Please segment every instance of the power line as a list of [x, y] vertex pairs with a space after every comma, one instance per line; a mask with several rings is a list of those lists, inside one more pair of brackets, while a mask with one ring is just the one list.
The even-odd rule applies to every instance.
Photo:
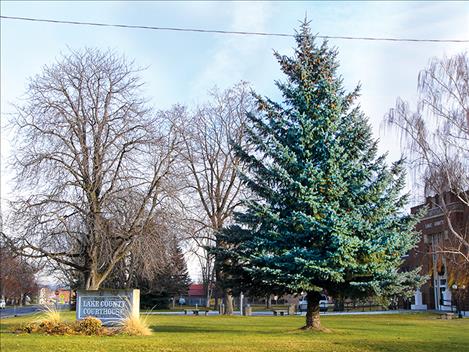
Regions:
[[[24, 17], [8, 16], [0, 16], [0, 18], [5, 19], [28, 21], [37, 22], [42, 22], [58, 24], [81, 25], [89, 26], [112, 27], [132, 29], [158, 30], [167, 31], [191, 32], [204, 33], [243, 35], [272, 36], [281, 37], [295, 37], [295, 34], [259, 32], [239, 31], [218, 30], [210, 29], [184, 28], [174, 27], [163, 27], [139, 25], [117, 24], [92, 22], [70, 21], [62, 20], [44, 19]], [[328, 39], [360, 40], [375, 41], [411, 42], [449, 43], [467, 43], [469, 40], [463, 39], [426, 39], [404, 38], [369, 37], [338, 36], [316, 35], [317, 38]]]

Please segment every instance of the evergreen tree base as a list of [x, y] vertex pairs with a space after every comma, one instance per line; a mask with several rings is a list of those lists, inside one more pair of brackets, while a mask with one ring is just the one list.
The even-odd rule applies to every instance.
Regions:
[[327, 333], [331, 333], [333, 331], [330, 329], [322, 327], [320, 327], [306, 326], [306, 325], [302, 327], [298, 330], [306, 331], [317, 332]]

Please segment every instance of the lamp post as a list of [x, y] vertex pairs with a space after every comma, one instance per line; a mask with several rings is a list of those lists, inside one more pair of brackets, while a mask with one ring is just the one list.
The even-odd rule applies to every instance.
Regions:
[[462, 292], [466, 289], [465, 285], [458, 286], [457, 284], [453, 284], [452, 287], [452, 288], [455, 292], [456, 298], [456, 307], [458, 314], [458, 318], [462, 318], [461, 301], [461, 296]]

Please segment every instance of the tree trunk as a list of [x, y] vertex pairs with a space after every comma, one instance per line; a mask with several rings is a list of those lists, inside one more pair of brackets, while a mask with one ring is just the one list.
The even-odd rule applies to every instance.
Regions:
[[224, 275], [221, 269], [220, 271], [220, 266], [215, 263], [215, 272], [217, 291], [220, 292], [223, 298], [224, 308], [224, 314], [227, 315], [233, 315], [234, 310], [233, 305], [233, 298], [231, 293], [231, 289], [224, 287], [224, 281], [225, 283], [224, 276]]
[[272, 299], [271, 295], [270, 295], [266, 297], [266, 309], [271, 309], [272, 307]]
[[334, 311], [343, 311], [345, 310], [344, 303], [344, 297], [341, 295], [340, 295], [336, 297], [334, 301]]
[[302, 329], [309, 330], [321, 330], [320, 319], [320, 307], [319, 302], [321, 298], [321, 294], [315, 291], [311, 291], [307, 293], [307, 303], [306, 320], [306, 324]]
[[93, 270], [89, 271], [90, 272], [85, 273], [85, 290], [99, 290], [101, 284], [103, 280], [97, 272]]
[[227, 290], [224, 290], [223, 295], [224, 293], [224, 299], [225, 307], [224, 314], [227, 315], [233, 315], [234, 311], [233, 304], [233, 297], [231, 293]]
[[211, 285], [210, 281], [206, 287], [206, 305], [205, 303], [206, 308], [210, 308], [210, 303], [212, 295]]
[[[211, 271], [211, 272], [207, 279], [207, 298], [206, 307], [209, 308], [211, 299], [215, 294], [215, 309], [218, 309], [218, 294], [216, 291], [217, 289], [215, 283], [214, 285], [215, 277], [215, 271], [213, 267]], [[209, 269], [211, 265], [210, 261], [210, 258], [207, 258], [207, 266]]]

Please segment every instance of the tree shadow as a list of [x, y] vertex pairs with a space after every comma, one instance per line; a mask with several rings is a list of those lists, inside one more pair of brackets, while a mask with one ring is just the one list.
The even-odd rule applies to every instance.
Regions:
[[246, 334], [247, 335], [256, 334], [265, 335], [280, 336], [290, 332], [290, 329], [281, 332], [277, 331], [273, 331], [268, 329], [262, 329], [262, 326], [257, 327], [252, 325], [252, 329], [238, 329], [228, 326], [222, 328], [218, 327], [216, 328], [212, 328], [205, 326], [198, 326], [176, 325], [166, 326], [152, 325], [150, 327], [153, 332], [163, 333], [192, 333], [196, 334], [199, 333], [204, 334], [208, 333], [213, 334], [221, 334], [242, 335]]

